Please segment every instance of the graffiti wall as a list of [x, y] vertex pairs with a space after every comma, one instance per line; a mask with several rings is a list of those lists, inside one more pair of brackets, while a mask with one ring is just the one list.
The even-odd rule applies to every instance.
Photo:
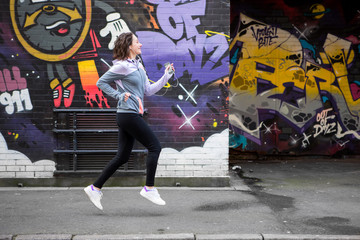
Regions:
[[230, 81], [231, 79], [229, 99], [230, 144], [234, 149], [252, 151], [264, 154], [283, 153], [288, 154], [333, 155], [356, 155], [360, 153], [360, 127], [359, 123], [360, 111], [360, 47], [360, 4], [333, 0], [315, 1], [311, 0], [303, 1], [284, 0], [284, 1], [263, 0], [261, 1], [231, 2]]
[[116, 101], [102, 93], [95, 85], [99, 77], [108, 70], [112, 63], [112, 52], [114, 40], [120, 33], [130, 31], [136, 34], [143, 45], [141, 58], [145, 66], [150, 81], [157, 81], [164, 74], [164, 63], [173, 62], [176, 69], [176, 75], [157, 95], [145, 98], [145, 105], [148, 115], [148, 121], [158, 136], [164, 147], [180, 151], [185, 148], [196, 146], [202, 147], [210, 136], [224, 131], [228, 126], [228, 105], [229, 19], [229, 1], [203, 0], [116, 0], [80, 0], [68, 1], [10, 0], [1, 2], [0, 33], [0, 129], [7, 148], [20, 152], [26, 156], [33, 162], [53, 159], [52, 150], [57, 144], [52, 131], [54, 127], [54, 109], [107, 109], [116, 107]]

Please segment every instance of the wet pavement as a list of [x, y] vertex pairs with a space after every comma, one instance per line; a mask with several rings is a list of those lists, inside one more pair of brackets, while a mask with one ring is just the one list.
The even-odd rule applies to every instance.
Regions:
[[242, 171], [237, 171], [251, 189], [251, 193], [262, 203], [270, 208], [273, 212], [275, 217], [285, 225], [291, 233], [298, 234], [304, 233], [325, 234], [360, 234], [360, 162], [351, 160], [333, 160], [331, 161], [287, 161], [272, 163], [249, 162], [241, 164]]

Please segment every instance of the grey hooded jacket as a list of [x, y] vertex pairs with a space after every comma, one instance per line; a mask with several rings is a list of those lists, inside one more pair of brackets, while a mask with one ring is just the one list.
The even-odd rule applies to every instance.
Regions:
[[[148, 79], [144, 68], [140, 60], [134, 60], [128, 59], [126, 60], [114, 60], [113, 65], [107, 72], [100, 77], [96, 84], [100, 89], [108, 95], [118, 100], [117, 108], [117, 112], [124, 113], [138, 113], [142, 115], [144, 111], [144, 95], [150, 96], [159, 91], [168, 81], [172, 75], [167, 72], [155, 83], [151, 84]], [[127, 101], [124, 101], [124, 96], [127, 91], [131, 94]], [[114, 83], [116, 84], [116, 90], [109, 84]]]

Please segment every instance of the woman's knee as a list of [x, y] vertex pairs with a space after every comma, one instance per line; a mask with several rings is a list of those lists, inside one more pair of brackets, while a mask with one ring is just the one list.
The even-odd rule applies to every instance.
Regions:
[[159, 142], [156, 148], [156, 151], [159, 155], [162, 149], [162, 147], [160, 143]]
[[159, 155], [162, 149], [161, 145], [159, 144], [161, 143], [155, 143], [148, 149], [149, 153], [153, 153], [154, 154]]
[[113, 159], [111, 161], [112, 164], [117, 166], [119, 167], [128, 162], [129, 159], [128, 158], [118, 154], [116, 155], [115, 155]]

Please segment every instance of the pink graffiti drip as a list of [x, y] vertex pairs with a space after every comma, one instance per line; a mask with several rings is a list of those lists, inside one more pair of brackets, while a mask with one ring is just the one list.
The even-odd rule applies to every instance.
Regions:
[[360, 98], [360, 86], [356, 85], [358, 84], [352, 83], [350, 84], [350, 88], [352, 95], [354, 101], [355, 101]]
[[110, 106], [108, 104], [107, 100], [104, 96], [101, 90], [100, 90], [95, 86], [88, 85], [86, 86], [87, 85], [83, 86], [83, 90], [85, 91], [85, 93], [86, 104], [91, 106], [89, 107], [94, 107], [94, 103], [96, 103], [97, 104], [99, 108], [110, 108]]

